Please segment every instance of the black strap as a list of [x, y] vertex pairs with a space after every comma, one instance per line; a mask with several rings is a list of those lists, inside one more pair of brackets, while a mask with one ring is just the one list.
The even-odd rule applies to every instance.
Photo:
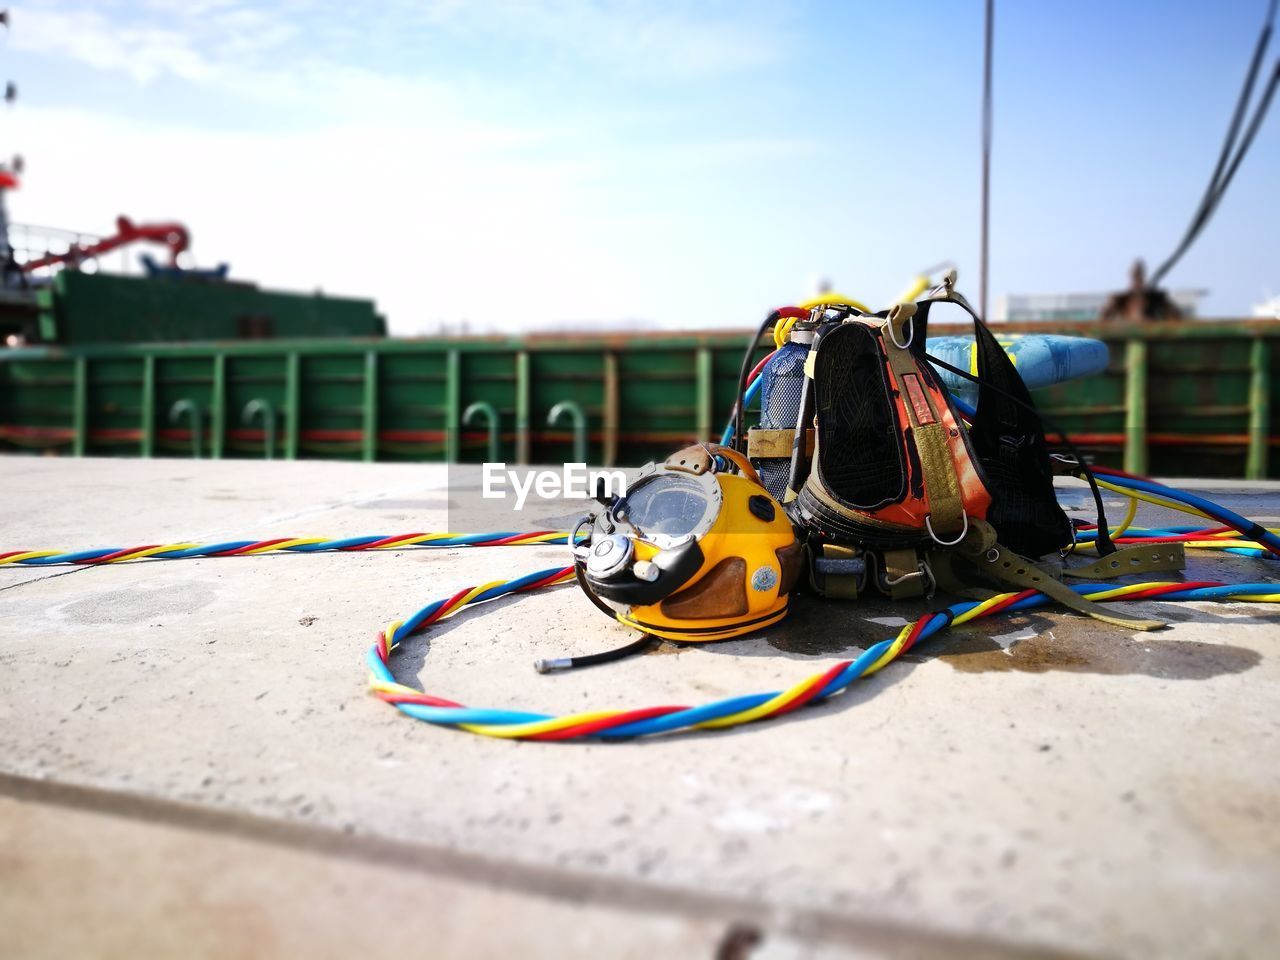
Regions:
[[1072, 541], [1072, 528], [1055, 495], [1048, 446], [1041, 421], [1027, 387], [991, 331], [965, 299], [946, 285], [941, 293], [918, 304], [912, 346], [923, 359], [930, 359], [925, 352], [929, 307], [936, 302], [955, 302], [971, 316], [974, 324], [977, 375], [978, 401], [968, 438], [980, 464], [993, 501], [988, 517], [1004, 544], [1019, 554], [1037, 557], [1062, 549]]

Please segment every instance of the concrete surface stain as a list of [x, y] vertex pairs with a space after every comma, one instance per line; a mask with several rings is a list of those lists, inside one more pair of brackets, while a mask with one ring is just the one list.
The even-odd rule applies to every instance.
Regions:
[[855, 648], [863, 649], [896, 634], [900, 628], [874, 622], [872, 618], [883, 620], [891, 618], [895, 613], [901, 616], [901, 607], [896, 610], [888, 603], [875, 599], [852, 601], [829, 601], [807, 596], [793, 597], [789, 615], [783, 622], [765, 631], [761, 636], [773, 648], [781, 653], [817, 657], [843, 653]]
[[1239, 780], [1186, 776], [1174, 780], [1169, 791], [1178, 814], [1208, 842], [1231, 856], [1271, 863], [1280, 855], [1280, 792]]
[[60, 613], [73, 622], [87, 625], [135, 623], [143, 622], [166, 615], [192, 613], [212, 603], [216, 596], [215, 588], [191, 581], [155, 588], [138, 585], [126, 590], [107, 591], [74, 601], [60, 608]]
[[1097, 631], [1074, 633], [1069, 639], [1047, 632], [1003, 646], [997, 638], [986, 636], [955, 636], [939, 642], [941, 652], [938, 658], [960, 672], [972, 673], [1017, 671], [1039, 673], [1055, 670], [1106, 675], [1142, 675], [1171, 679], [1201, 680], [1225, 674], [1239, 674], [1259, 664], [1262, 656], [1254, 650], [1237, 646], [1196, 641], [1163, 640], [1150, 637], [1130, 638], [1120, 628], [1101, 628]]
[[[1258, 665], [1263, 657], [1255, 650], [1234, 645], [1142, 636], [1135, 637], [1122, 629], [1082, 621], [1033, 616], [1012, 623], [1005, 622], [972, 628], [936, 638], [926, 648], [903, 655], [902, 661], [916, 663], [939, 659], [959, 671], [970, 673], [1021, 671], [1039, 673], [1055, 670], [1106, 675], [1142, 675], [1172, 679], [1198, 680], [1226, 674], [1239, 674]], [[760, 636], [772, 649], [785, 654], [819, 657], [841, 654], [850, 656], [897, 633], [898, 627], [889, 622], [903, 616], [905, 606], [874, 598], [831, 602], [807, 596], [794, 597], [789, 618]], [[914, 618], [929, 608], [912, 606], [905, 614]], [[1182, 619], [1178, 612], [1160, 611], [1170, 620]]]

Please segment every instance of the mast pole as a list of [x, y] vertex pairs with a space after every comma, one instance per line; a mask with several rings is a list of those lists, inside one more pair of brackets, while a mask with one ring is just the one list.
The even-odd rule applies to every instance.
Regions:
[[979, 310], [983, 319], [988, 321], [989, 221], [990, 191], [990, 160], [992, 137], [992, 63], [994, 0], [985, 0], [983, 97], [982, 110], [981, 202], [980, 273]]

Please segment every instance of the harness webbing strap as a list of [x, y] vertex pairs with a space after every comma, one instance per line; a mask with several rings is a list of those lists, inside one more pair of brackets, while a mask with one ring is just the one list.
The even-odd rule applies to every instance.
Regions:
[[903, 323], [915, 312], [915, 304], [897, 304], [889, 311], [880, 340], [903, 402], [919, 455], [929, 507], [932, 530], [943, 535], [954, 535], [964, 529], [965, 519], [960, 484], [950, 450], [948, 429], [930, 393], [920, 383], [920, 368], [907, 346], [901, 346], [897, 334]]
[[987, 517], [1000, 532], [1001, 540], [1026, 556], [1042, 556], [1062, 548], [1071, 541], [1070, 524], [1055, 497], [1047, 444], [1029, 392], [1001, 344], [965, 298], [954, 289], [954, 271], [948, 273], [942, 285], [917, 304], [911, 347], [923, 356], [931, 307], [943, 302], [956, 303], [974, 322], [976, 365], [979, 381], [977, 411], [966, 437], [982, 468], [983, 481], [993, 498]]
[[897, 550], [885, 550], [882, 555], [884, 582], [891, 599], [896, 600], [924, 596], [928, 580], [923, 571], [920, 556], [915, 548], [905, 548]]
[[999, 581], [1020, 587], [1038, 590], [1070, 609], [1099, 620], [1119, 626], [1141, 631], [1160, 629], [1167, 625], [1161, 621], [1142, 619], [1120, 612], [1111, 610], [1086, 599], [1058, 580], [1036, 567], [1032, 562], [997, 543], [983, 554], [971, 557], [973, 564]]
[[1166, 571], [1177, 571], [1185, 569], [1185, 552], [1183, 543], [1143, 544], [1120, 548], [1086, 566], [1064, 568], [1063, 576], [1092, 580], [1113, 578], [1127, 574], [1147, 573]]

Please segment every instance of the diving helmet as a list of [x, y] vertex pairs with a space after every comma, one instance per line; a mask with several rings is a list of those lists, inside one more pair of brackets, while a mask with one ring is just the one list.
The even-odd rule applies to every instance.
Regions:
[[578, 582], [595, 604], [624, 624], [665, 639], [698, 642], [730, 638], [780, 621], [788, 610], [788, 596], [803, 566], [801, 549], [790, 520], [776, 500], [765, 490], [749, 461], [740, 452], [718, 445], [698, 445], [676, 452], [661, 465], [649, 464], [621, 495], [578, 522], [571, 539]]

